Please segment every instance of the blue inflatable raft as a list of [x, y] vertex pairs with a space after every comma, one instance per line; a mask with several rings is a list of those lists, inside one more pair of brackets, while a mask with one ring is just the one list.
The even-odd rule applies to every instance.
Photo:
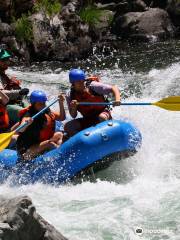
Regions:
[[16, 151], [8, 149], [3, 150], [0, 154], [0, 181], [1, 183], [7, 180], [14, 184], [26, 184], [40, 182], [51, 184], [60, 184], [71, 179], [83, 170], [98, 163], [101, 163], [103, 158], [115, 153], [129, 153], [136, 152], [141, 144], [141, 135], [138, 129], [132, 124], [126, 121], [114, 120], [108, 120], [110, 121], [103, 122], [80, 132], [64, 143], [60, 148], [52, 150], [28, 162], [23, 162], [18, 159]]

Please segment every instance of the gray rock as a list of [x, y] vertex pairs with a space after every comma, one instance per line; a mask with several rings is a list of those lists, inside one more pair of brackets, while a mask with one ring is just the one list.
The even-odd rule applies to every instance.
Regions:
[[148, 7], [155, 8], [161, 8], [165, 9], [167, 5], [168, 0], [143, 0], [147, 5]]
[[135, 11], [145, 11], [147, 9], [147, 5], [145, 4], [143, 0], [132, 0], [130, 1], [126, 0], [122, 1], [124, 0], [120, 1], [103, 1], [104, 4], [102, 4], [102, 0], [99, 4], [99, 2], [95, 5], [100, 9], [105, 9], [125, 14], [125, 13]]
[[14, 10], [16, 14], [16, 16], [20, 17], [22, 13], [25, 13], [31, 10], [34, 4], [32, 0], [14, 0], [13, 3]]
[[116, 11], [116, 6], [118, 5], [113, 2], [106, 4], [104, 4], [98, 3], [94, 5], [99, 9], [105, 10]]
[[141, 0], [133, 0], [131, 1], [125, 0], [117, 4], [116, 5], [116, 13], [115, 11], [114, 19], [116, 19], [120, 16], [130, 12], [143, 12], [147, 10], [148, 8], [146, 4]]
[[103, 13], [104, 14], [100, 16], [98, 24], [96, 24], [96, 28], [102, 29], [107, 28], [110, 26], [110, 20], [113, 19], [114, 15], [114, 12], [109, 10], [104, 10]]
[[173, 22], [176, 25], [174, 26], [180, 27], [180, 1], [178, 0], [170, 0], [168, 1], [167, 10], [171, 17]]
[[5, 21], [9, 22], [8, 19], [10, 15], [10, 9], [12, 4], [11, 0], [0, 0], [0, 18]]
[[33, 5], [34, 4], [32, 0], [0, 0], [0, 19], [1, 17], [3, 21], [10, 22], [12, 16], [20, 17], [22, 13], [26, 13], [30, 10], [32, 9]]
[[52, 35], [54, 38], [55, 39], [61, 39], [61, 41], [64, 40], [66, 40], [67, 33], [63, 25], [63, 21], [62, 20], [59, 16], [60, 15], [55, 15], [50, 21], [51, 31]]
[[171, 21], [167, 12], [161, 9], [157, 8], [152, 8], [147, 11], [143, 12], [130, 12], [122, 16], [117, 17], [115, 20], [113, 24], [112, 32], [117, 35], [123, 37], [125, 37], [137, 39], [148, 40], [155, 37], [159, 39], [162, 39], [175, 36], [174, 35], [174, 27]]
[[63, 4], [64, 5], [61, 11], [61, 15], [64, 16], [66, 15], [67, 16], [71, 14], [71, 13], [75, 13], [77, 10], [78, 12], [78, 10], [80, 6], [81, 5], [79, 0], [67, 0], [69, 1], [64, 1]]
[[7, 11], [11, 3], [11, 0], [5, 0], [7, 1], [1, 0], [0, 1], [0, 9], [3, 11]]
[[143, 0], [134, 0], [132, 3], [132, 10], [135, 11], [143, 11], [147, 10], [147, 6], [144, 2]]
[[[40, 13], [33, 14], [30, 18], [32, 24], [33, 36], [32, 44], [33, 48], [31, 52], [34, 56], [40, 60], [61, 60], [59, 61], [68, 60], [73, 60], [82, 57], [91, 47], [91, 43], [92, 41], [90, 36], [89, 26], [81, 21], [80, 17], [74, 13], [70, 13], [61, 15], [58, 14], [50, 18], [43, 12], [38, 12]], [[68, 3], [72, 5], [72, 2]]]
[[10, 25], [6, 23], [0, 22], [0, 38], [10, 36], [13, 34], [13, 30], [11, 26]]
[[94, 24], [95, 25], [91, 27], [91, 28], [94, 34], [93, 35], [95, 36], [95, 40], [96, 39], [99, 41], [110, 31], [111, 25], [112, 20], [114, 16], [114, 12], [109, 10], [104, 10], [102, 15], [99, 18], [99, 19], [98, 23]]
[[36, 210], [30, 198], [26, 196], [17, 197], [12, 199], [5, 199], [1, 198], [0, 201], [0, 239], [7, 240], [45, 240], [68, 240], [60, 234], [55, 228], [43, 219], [40, 215], [36, 213]]
[[43, 12], [38, 12], [40, 13], [34, 14], [31, 17], [31, 18], [33, 34], [33, 44], [35, 53], [40, 59], [41, 57], [44, 59], [48, 58], [51, 51], [52, 51], [53, 45], [53, 37], [51, 31], [50, 21], [47, 17]]

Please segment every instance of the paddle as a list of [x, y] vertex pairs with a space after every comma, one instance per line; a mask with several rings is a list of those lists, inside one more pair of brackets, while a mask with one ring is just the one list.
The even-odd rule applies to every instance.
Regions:
[[[11, 132], [5, 133], [0, 134], [0, 151], [1, 151], [6, 148], [9, 144], [12, 136], [16, 133], [21, 129], [24, 127], [28, 124], [28, 122], [24, 122], [26, 123], [21, 124], [18, 128]], [[50, 104], [45, 107], [32, 117], [33, 120], [39, 116], [39, 115], [45, 111], [51, 106], [56, 103], [59, 99], [55, 99], [55, 100], [50, 103]]]
[[[180, 96], [172, 96], [165, 98], [157, 102], [151, 103], [121, 103], [120, 105], [136, 106], [141, 105], [145, 106], [146, 105], [152, 105], [157, 106], [164, 109], [171, 111], [180, 111]], [[94, 102], [79, 102], [78, 105], [113, 105], [114, 102], [106, 102], [102, 103]]]

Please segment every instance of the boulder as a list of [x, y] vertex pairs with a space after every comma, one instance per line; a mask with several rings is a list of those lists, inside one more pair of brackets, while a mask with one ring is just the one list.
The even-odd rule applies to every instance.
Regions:
[[[62, 51], [64, 47], [65, 49], [64, 55], [65, 54], [67, 55], [65, 56], [69, 56], [69, 60], [73, 60], [84, 57], [87, 52], [89, 52], [92, 47], [92, 40], [89, 27], [86, 23], [82, 22], [79, 16], [73, 13], [70, 13], [72, 14], [62, 16], [63, 22], [63, 26], [66, 32], [66, 40], [56, 49], [60, 49], [63, 45]], [[56, 52], [56, 56], [60, 54]], [[61, 39], [59, 38], [58, 42]]]
[[16, 17], [20, 17], [22, 13], [26, 13], [31, 10], [34, 4], [34, 1], [30, 0], [16, 0], [12, 1], [14, 2], [13, 4], [14, 10]]
[[144, 2], [143, 0], [136, 0], [132, 1], [132, 11], [143, 11], [147, 10], [147, 6]]
[[143, 12], [130, 12], [121, 16], [117, 17], [113, 23], [112, 32], [118, 36], [128, 38], [132, 38], [142, 40], [150, 40], [155, 38], [159, 39], [163, 39], [174, 36], [174, 27], [169, 17], [168, 13], [164, 10], [157, 8], [152, 8], [147, 11]]
[[42, 218], [36, 211], [35, 207], [32, 203], [31, 199], [26, 196], [22, 196], [11, 199], [5, 199], [0, 196], [0, 239], [7, 240], [22, 240], [20, 239], [27, 240], [68, 240], [60, 234], [55, 228]]
[[59, 15], [55, 15], [54, 17], [50, 19], [43, 13], [33, 14], [31, 18], [33, 33], [33, 40], [32, 42], [34, 50], [34, 56], [40, 60], [62, 60], [60, 61], [69, 60], [73, 60], [82, 57], [91, 47], [91, 43], [92, 41], [90, 36], [89, 38], [89, 29], [88, 25], [82, 22], [79, 16], [72, 12], [72, 13], [68, 11], [67, 14], [63, 13], [63, 16]]
[[132, 0], [130, 1], [126, 0], [118, 1], [114, 1], [110, 0], [112, 1], [98, 1], [98, 3], [96, 3], [96, 5], [98, 8], [110, 10], [114, 11], [118, 11], [122, 13], [126, 13], [130, 11], [145, 11], [147, 7], [143, 0]]
[[165, 9], [167, 5], [168, 0], [144, 0], [144, 1], [147, 5], [148, 7], [155, 8], [161, 8]]
[[8, 21], [8, 17], [9, 18], [12, 5], [12, 4], [11, 0], [0, 0], [0, 18], [4, 21], [10, 22]]
[[70, 0], [66, 1], [63, 1], [61, 2], [63, 6], [61, 12], [62, 17], [64, 15], [68, 15], [72, 13], [74, 13], [79, 10], [79, 8], [81, 5], [81, 1], [77, 0]]
[[97, 41], [101, 41], [103, 37], [107, 35], [107, 34], [110, 30], [112, 20], [114, 16], [114, 12], [109, 10], [103, 10], [103, 14], [99, 17], [99, 21], [92, 26], [91, 27], [91, 36], [92, 36], [94, 41], [97, 40]]
[[7, 1], [1, 0], [0, 1], [0, 11], [8, 11], [11, 5], [11, 0], [5, 0]]
[[113, 2], [105, 4], [102, 4], [98, 2], [98, 3], [95, 4], [96, 8], [103, 10], [105, 10], [116, 11], [117, 9], [116, 10], [117, 4]]
[[11, 36], [12, 36], [13, 32], [13, 31], [12, 27], [8, 24], [6, 23], [0, 22], [0, 39], [4, 37]]
[[147, 5], [141, 0], [134, 0], [130, 1], [124, 1], [117, 4], [116, 5], [116, 13], [115, 11], [114, 19], [115, 19], [120, 16], [130, 12], [142, 12], [147, 10]]
[[175, 26], [180, 27], [180, 1], [178, 0], [170, 0], [168, 1], [167, 10], [170, 15], [173, 22]]
[[51, 30], [50, 21], [44, 13], [45, 12], [38, 12], [40, 13], [33, 14], [30, 19], [31, 19], [33, 35], [33, 39], [32, 43], [34, 48], [35, 55], [40, 59], [48, 59], [49, 56], [53, 48], [53, 38]]

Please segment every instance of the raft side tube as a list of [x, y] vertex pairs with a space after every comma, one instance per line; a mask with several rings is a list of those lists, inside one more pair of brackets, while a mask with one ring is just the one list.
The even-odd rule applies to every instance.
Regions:
[[[118, 120], [110, 120], [101, 123], [89, 128], [82, 131], [77, 134], [64, 143], [63, 143], [61, 147], [50, 151], [42, 155], [31, 161], [25, 166], [20, 168], [19, 169], [17, 165], [18, 172], [17, 181], [20, 173], [22, 172], [21, 177], [23, 176], [23, 182], [27, 182], [26, 179], [32, 183], [39, 181], [50, 183], [54, 183], [56, 182], [61, 183], [70, 179], [78, 173], [92, 164], [97, 161], [101, 161], [104, 157], [114, 153], [137, 150], [141, 143], [142, 138], [140, 133], [131, 123]], [[9, 164], [6, 163], [4, 151], [0, 153], [0, 162], [10, 167], [12, 161], [12, 167], [16, 165], [17, 157], [16, 152], [11, 150], [11, 154], [12, 154], [8, 160]], [[7, 154], [9, 150], [6, 150], [6, 154]]]

